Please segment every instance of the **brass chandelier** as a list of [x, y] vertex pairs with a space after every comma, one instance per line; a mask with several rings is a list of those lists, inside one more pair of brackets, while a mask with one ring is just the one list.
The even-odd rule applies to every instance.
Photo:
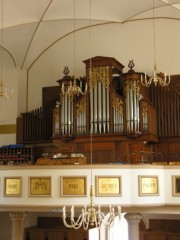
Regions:
[[154, 12], [155, 8], [155, 0], [153, 0], [153, 29], [154, 47], [154, 66], [153, 73], [151, 77], [149, 77], [145, 74], [141, 74], [141, 84], [146, 87], [150, 87], [153, 83], [155, 87], [159, 85], [160, 86], [164, 87], [168, 85], [169, 85], [170, 81], [170, 75], [167, 76], [166, 73], [161, 73], [157, 74], [156, 59], [156, 41], [155, 20], [155, 16]]
[[114, 225], [114, 221], [117, 216], [120, 218], [124, 215], [121, 211], [121, 207], [119, 205], [117, 213], [115, 213], [114, 207], [109, 206], [109, 212], [106, 214], [101, 211], [101, 207], [95, 208], [94, 200], [93, 185], [91, 185], [90, 192], [90, 204], [88, 208], [85, 205], [82, 209], [80, 214], [77, 218], [74, 210], [74, 206], [71, 207], [70, 219], [69, 223], [67, 222], [66, 217], [66, 207], [64, 206], [62, 212], [63, 210], [63, 214], [62, 217], [64, 225], [68, 228], [78, 229], [82, 227], [83, 227], [84, 230], [88, 230], [90, 228], [99, 228], [103, 225], [108, 228], [110, 228]]
[[69, 70], [67, 66], [64, 69], [65, 78], [63, 79], [68, 79], [68, 83], [67, 84], [67, 80], [62, 82], [62, 86], [61, 90], [63, 95], [67, 96], [72, 99], [73, 97], [74, 96], [85, 95], [87, 91], [87, 83], [85, 86], [85, 90], [83, 91], [82, 81], [80, 79], [79, 84], [78, 86], [77, 81], [75, 77], [75, 76], [72, 78], [68, 76]]
[[90, 143], [91, 145], [90, 149], [91, 153], [90, 159], [91, 161], [91, 175], [90, 196], [90, 202], [88, 206], [85, 205], [81, 210], [81, 211], [78, 217], [74, 210], [74, 206], [71, 207], [70, 216], [69, 215], [67, 220], [66, 207], [65, 205], [62, 209], [62, 219], [65, 226], [65, 227], [74, 229], [78, 229], [82, 227], [83, 227], [84, 230], [88, 230], [90, 228], [96, 228], [100, 229], [102, 225], [106, 227], [106, 228], [110, 228], [114, 226], [114, 222], [116, 217], [119, 217], [120, 220], [127, 213], [122, 213], [121, 210], [121, 206], [117, 205], [117, 212], [115, 212], [115, 208], [110, 205], [109, 208], [109, 212], [105, 213], [102, 212], [100, 204], [97, 208], [94, 202], [94, 188], [92, 182], [92, 126], [90, 135], [91, 137]]

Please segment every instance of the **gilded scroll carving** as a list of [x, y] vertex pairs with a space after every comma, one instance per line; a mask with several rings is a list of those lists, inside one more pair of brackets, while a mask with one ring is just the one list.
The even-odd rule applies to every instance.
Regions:
[[116, 108], [116, 111], [120, 113], [122, 116], [123, 114], [123, 100], [115, 95], [116, 94], [112, 94], [112, 105], [115, 110]]
[[147, 110], [148, 104], [147, 103], [143, 101], [142, 104], [142, 116], [146, 116], [147, 114]]
[[126, 83], [125, 90], [126, 94], [131, 90], [133, 90], [139, 98], [140, 94], [139, 83], [139, 81], [140, 80], [136, 79], [133, 80], [130, 79], [126, 81]]
[[103, 86], [107, 89], [109, 89], [109, 79], [110, 81], [109, 72], [109, 66], [104, 66], [102, 67], [94, 67], [89, 70], [90, 81], [89, 82], [90, 92], [91, 92], [97, 83], [97, 82], [101, 82]]
[[86, 97], [84, 97], [86, 96], [82, 97], [80, 101], [76, 103], [76, 116], [77, 118], [80, 114], [81, 113], [84, 111], [85, 111], [86, 107]]

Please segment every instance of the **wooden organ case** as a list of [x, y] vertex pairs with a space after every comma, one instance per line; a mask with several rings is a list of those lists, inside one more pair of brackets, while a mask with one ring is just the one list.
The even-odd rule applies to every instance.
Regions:
[[[124, 66], [114, 58], [98, 56], [84, 61], [86, 68], [86, 77], [77, 82], [84, 90], [87, 83], [87, 90], [86, 94], [72, 97], [63, 94], [62, 89], [63, 84], [65, 85], [73, 79], [66, 74], [63, 79], [58, 80], [60, 89], [60, 101], [57, 103], [53, 113], [53, 142], [57, 147], [56, 152], [81, 153], [87, 157], [87, 163], [89, 162], [90, 150], [92, 146], [94, 163], [138, 163], [144, 160], [144, 153], [151, 153], [152, 149], [152, 144], [143, 144], [157, 142], [156, 117], [156, 113], [155, 109], [150, 102], [149, 90], [140, 84], [141, 73], [138, 73], [133, 70], [134, 64], [131, 60], [129, 66], [129, 72], [123, 73]], [[92, 134], [92, 143], [90, 143], [90, 134]], [[149, 155], [145, 159], [150, 157], [153, 157]]]

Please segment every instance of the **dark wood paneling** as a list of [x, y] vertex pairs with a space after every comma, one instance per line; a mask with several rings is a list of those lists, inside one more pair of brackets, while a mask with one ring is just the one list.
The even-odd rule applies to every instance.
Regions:
[[149, 234], [145, 234], [143, 239], [146, 240], [167, 240], [167, 236], [165, 234], [161, 233], [155, 233], [157, 234], [151, 233], [147, 233]]
[[151, 101], [154, 106], [155, 106], [157, 113], [157, 125], [158, 135], [161, 136], [180, 136], [180, 88], [179, 84], [180, 80], [180, 74], [179, 77], [177, 75], [174, 79], [173, 75], [172, 78], [171, 82], [167, 87], [163, 87], [159, 86], [155, 87], [153, 86], [151, 89]]
[[55, 102], [59, 100], [59, 86], [53, 86], [51, 87], [43, 87], [42, 90], [42, 105], [43, 107], [49, 105], [50, 103], [54, 103], [55, 106]]
[[143, 240], [180, 240], [180, 220], [159, 219], [158, 219], [150, 219], [149, 222], [149, 229], [146, 231], [141, 231], [140, 234], [140, 239]]

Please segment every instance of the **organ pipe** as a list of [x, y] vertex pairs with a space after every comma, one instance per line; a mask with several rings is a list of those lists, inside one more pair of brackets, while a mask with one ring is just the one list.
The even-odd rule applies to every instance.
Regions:
[[142, 101], [142, 122], [143, 130], [144, 132], [148, 131], [148, 117], [147, 112], [148, 104], [146, 102]]
[[65, 131], [64, 133], [64, 111], [65, 113], [64, 106], [64, 99], [62, 99], [61, 104], [61, 112], [60, 110], [61, 114], [60, 112], [61, 120], [61, 135], [64, 135]]
[[109, 66], [104, 66], [106, 67], [100, 67], [92, 68], [91, 71], [91, 78], [89, 83], [90, 89], [90, 101], [91, 107], [90, 111], [91, 117], [90, 116], [91, 122], [91, 124], [93, 128], [93, 132], [96, 133], [105, 133], [109, 132]]
[[128, 76], [127, 79], [125, 83], [125, 96], [126, 112], [125, 110], [126, 118], [126, 124], [127, 132], [131, 133], [140, 131], [140, 118], [139, 101], [140, 97], [139, 88], [139, 82], [138, 78], [132, 79], [128, 79]]
[[105, 133], [107, 128], [107, 122], [106, 124], [107, 114], [107, 110], [106, 105], [107, 107], [106, 96], [106, 90], [103, 86], [102, 91], [102, 96], [103, 108], [102, 121], [103, 127], [102, 125], [103, 129], [102, 128], [103, 132], [104, 133]]
[[113, 94], [112, 97], [112, 105], [113, 109], [114, 123], [113, 122], [114, 128], [114, 132], [117, 133], [122, 133], [123, 131], [123, 99], [118, 96], [115, 94]]
[[77, 100], [76, 107], [76, 118], [77, 130], [77, 134], [80, 135], [86, 134], [86, 98], [84, 95], [78, 102]]
[[97, 111], [98, 107], [97, 109], [97, 84], [94, 88], [93, 93], [93, 99], [94, 99], [93, 103], [93, 107], [94, 115], [93, 113], [94, 119], [93, 118], [94, 127], [94, 133], [97, 133], [97, 122], [98, 124], [97, 113], [98, 115]]
[[61, 109], [60, 113], [61, 117], [61, 133], [62, 137], [64, 135], [72, 135], [73, 133], [73, 105], [71, 101], [72, 101], [67, 95], [63, 95], [61, 102]]
[[102, 115], [103, 105], [106, 103], [102, 103], [102, 96], [101, 92], [102, 88], [102, 85], [99, 81], [97, 84], [97, 89], [98, 93], [97, 91], [98, 97], [98, 113], [97, 111], [98, 115], [98, 131], [101, 135], [102, 131], [101, 131], [102, 129]]

